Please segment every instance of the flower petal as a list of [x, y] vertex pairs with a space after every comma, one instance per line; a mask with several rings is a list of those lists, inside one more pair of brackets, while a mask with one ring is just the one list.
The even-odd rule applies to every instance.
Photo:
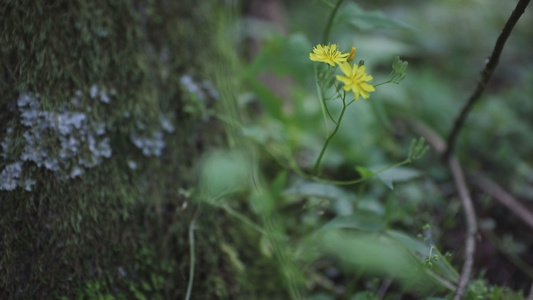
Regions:
[[345, 86], [350, 84], [351, 82], [351, 78], [345, 76], [339, 75], [336, 76], [337, 80], [338, 80], [344, 83]]
[[340, 66], [341, 71], [347, 76], [350, 77], [352, 76], [352, 68], [351, 68], [349, 63], [344, 63], [340, 64]]
[[370, 92], [375, 91], [375, 87], [374, 86], [364, 82], [360, 83], [360, 85], [362, 90]]

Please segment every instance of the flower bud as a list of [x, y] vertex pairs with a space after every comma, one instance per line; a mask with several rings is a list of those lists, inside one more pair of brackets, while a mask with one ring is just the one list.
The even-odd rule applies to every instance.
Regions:
[[353, 61], [355, 55], [356, 47], [352, 47], [351, 51], [347, 58], [347, 62]]

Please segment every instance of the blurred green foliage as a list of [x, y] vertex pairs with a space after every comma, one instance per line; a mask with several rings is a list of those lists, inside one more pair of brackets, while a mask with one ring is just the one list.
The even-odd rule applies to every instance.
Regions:
[[[293, 299], [428, 299], [451, 299], [463, 261], [464, 226], [460, 203], [456, 197], [452, 179], [434, 151], [409, 166], [391, 169], [355, 186], [336, 186], [303, 178], [291, 167], [295, 164], [309, 172], [332, 125], [324, 122], [313, 74], [313, 64], [308, 58], [313, 46], [321, 40], [328, 16], [336, 1], [319, 1], [286, 1], [289, 34], [255, 32], [253, 26], [244, 26], [244, 36], [255, 36], [262, 44], [261, 51], [245, 65], [242, 80], [249, 92], [239, 97], [239, 106], [245, 117], [240, 132], [250, 144], [254, 163], [259, 165], [249, 201], [252, 216], [266, 232], [260, 247], [266, 255], [274, 255], [281, 271], [288, 265], [301, 268], [296, 280], [285, 279], [285, 287]], [[375, 84], [388, 80], [391, 62], [397, 71], [405, 67], [395, 56], [409, 62], [408, 76], [398, 85], [379, 86], [369, 100], [354, 102], [324, 157], [323, 176], [336, 180], [369, 178], [378, 170], [410, 156], [414, 149], [418, 155], [428, 150], [416, 144], [410, 148], [411, 139], [417, 138], [406, 121], [420, 121], [445, 137], [463, 104], [474, 89], [481, 69], [515, 4], [510, 2], [450, 1], [346, 1], [340, 8], [328, 42], [337, 43], [344, 52], [357, 46], [356, 59], [363, 59]], [[526, 14], [519, 22], [506, 46], [500, 64], [483, 97], [471, 114], [461, 135], [457, 154], [468, 171], [482, 173], [493, 178], [524, 199], [531, 201], [533, 173], [533, 138], [529, 133], [533, 127], [532, 100], [533, 59], [530, 55], [533, 17]], [[495, 241], [495, 245], [480, 243], [476, 255], [476, 268], [465, 299], [521, 299], [531, 280], [517, 266], [502, 259], [502, 253], [494, 254], [495, 249], [507, 246]], [[520, 248], [532, 250], [533, 236], [518, 220], [476, 189], [472, 193], [480, 220], [496, 222], [498, 226], [489, 230], [498, 236], [506, 231], [520, 232]], [[328, 102], [332, 115], [338, 115], [341, 106], [338, 99]], [[278, 239], [271, 238], [268, 224], [276, 224]], [[284, 92], [275, 94], [280, 82], [288, 83]], [[264, 74], [272, 74], [279, 83], [263, 80]], [[505, 276], [491, 269], [501, 263]], [[522, 251], [522, 255], [529, 263], [533, 257]], [[270, 250], [282, 246], [283, 255]], [[300, 293], [289, 292], [296, 288]]]

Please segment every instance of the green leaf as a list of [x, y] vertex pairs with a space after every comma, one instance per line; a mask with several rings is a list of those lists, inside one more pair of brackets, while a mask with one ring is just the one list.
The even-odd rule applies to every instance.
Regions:
[[283, 120], [282, 107], [282, 99], [276, 96], [273, 92], [254, 77], [244, 78], [246, 82], [257, 97], [257, 98], [261, 103], [268, 114], [272, 117], [279, 120]]
[[366, 179], [371, 177], [375, 175], [375, 173], [371, 170], [364, 167], [357, 166], [355, 169], [360, 174], [363, 179]]
[[380, 11], [365, 11], [360, 8], [357, 4], [350, 2], [344, 6], [342, 10], [339, 14], [339, 22], [346, 21], [351, 25], [362, 31], [365, 31], [379, 29], [413, 29], [409, 25], [392, 19], [388, 17]]
[[266, 191], [262, 191], [260, 192], [256, 192], [250, 196], [250, 204], [252, 211], [259, 215], [268, 215], [273, 211], [274, 207], [274, 203], [273, 199], [270, 194]]
[[344, 215], [348, 215], [352, 213], [353, 209], [352, 201], [356, 198], [355, 194], [346, 191], [339, 187], [327, 184], [307, 181], [301, 181], [291, 186], [284, 191], [283, 194], [290, 195], [313, 196], [332, 200], [332, 208], [337, 214]]
[[326, 254], [334, 256], [342, 262], [344, 268], [348, 269], [352, 268], [354, 272], [358, 272], [363, 269], [370, 274], [376, 274], [386, 276], [390, 276], [407, 286], [412, 286], [412, 284], [429, 289], [434, 287], [434, 282], [428, 277], [422, 264], [406, 249], [396, 241], [387, 235], [373, 232], [371, 233], [365, 233], [358, 231], [349, 231], [337, 229], [330, 229], [332, 230], [322, 231], [318, 238], [319, 249]]
[[394, 189], [393, 183], [398, 182], [402, 182], [411, 180], [420, 176], [421, 175], [420, 171], [413, 169], [405, 167], [398, 167], [391, 169], [379, 174], [378, 177], [384, 184], [392, 190]]
[[[404, 246], [414, 255], [420, 259], [421, 262], [428, 258], [430, 247], [429, 245], [402, 232], [393, 230], [387, 230], [386, 233], [389, 236], [399, 242]], [[433, 261], [434, 268], [432, 270], [445, 278], [449, 281], [453, 282], [457, 282], [459, 278], [457, 271], [451, 267], [451, 264], [447, 261], [446, 256], [439, 256], [438, 261]]]
[[206, 195], [215, 198], [223, 194], [237, 191], [245, 189], [247, 186], [250, 170], [250, 166], [246, 156], [245, 152], [235, 150], [231, 151], [225, 150], [213, 150], [203, 158], [200, 169], [200, 185], [202, 188], [202, 192]]
[[352, 215], [342, 216], [338, 216], [333, 219], [322, 227], [320, 230], [325, 230], [335, 228], [347, 228], [356, 229], [364, 231], [380, 231], [385, 229], [386, 225], [383, 219], [379, 216], [371, 212], [363, 211], [355, 211]]
[[273, 198], [278, 198], [280, 195], [287, 182], [287, 180], [288, 174], [286, 170], [282, 170], [284, 171], [279, 172], [275, 179], [274, 180], [271, 186], [271, 193], [270, 193]]
[[313, 48], [306, 36], [300, 33], [287, 36], [278, 34], [274, 34], [263, 46], [260, 52], [250, 66], [244, 71], [245, 78], [252, 77], [263, 71], [270, 71], [278, 76], [289, 75], [294, 79], [303, 82], [312, 76], [311, 68], [312, 62], [309, 58], [309, 54]]

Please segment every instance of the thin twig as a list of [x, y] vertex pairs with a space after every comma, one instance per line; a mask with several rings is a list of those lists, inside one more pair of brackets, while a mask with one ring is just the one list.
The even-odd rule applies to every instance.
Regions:
[[194, 216], [190, 224], [189, 231], [190, 256], [190, 262], [189, 279], [188, 283], [186, 297], [184, 299], [189, 300], [192, 292], [192, 288], [194, 280], [195, 264], [195, 252], [194, 235], [195, 225], [198, 218], [201, 212], [202, 206], [200, 206], [196, 211]]
[[[465, 260], [453, 300], [460, 300], [465, 293], [472, 270], [474, 261], [475, 247], [475, 237], [477, 233], [477, 227], [475, 211], [467, 186], [463, 172], [458, 160], [453, 154], [447, 159], [447, 164], [453, 176], [463, 208], [465, 215], [467, 230], [465, 245]], [[441, 155], [447, 147], [445, 141], [427, 126], [421, 123], [411, 121], [412, 128], [419, 134], [423, 136], [434, 149]]]
[[467, 232], [465, 250], [465, 261], [462, 269], [459, 283], [454, 296], [454, 300], [460, 300], [466, 290], [473, 266], [475, 250], [475, 236], [477, 232], [477, 228], [475, 212], [474, 208], [466, 183], [462, 169], [456, 157], [453, 154], [448, 160], [448, 165], [452, 173], [461, 201], [465, 214], [467, 228]]
[[530, 1], [531, 0], [520, 0], [513, 11], [498, 38], [492, 53], [481, 75], [476, 88], [466, 103], [457, 119], [455, 120], [454, 125], [450, 134], [448, 137], [447, 142], [448, 146], [444, 154], [445, 159], [449, 157], [452, 152], [458, 135], [473, 105], [478, 101], [493, 73], [498, 63], [501, 54], [507, 39], [510, 35], [515, 25], [525, 10]]
[[527, 208], [506, 191], [494, 182], [489, 179], [479, 175], [471, 175], [469, 173], [467, 177], [469, 182], [476, 186], [483, 191], [491, 196], [514, 213], [517, 216], [533, 230], [533, 213]]

